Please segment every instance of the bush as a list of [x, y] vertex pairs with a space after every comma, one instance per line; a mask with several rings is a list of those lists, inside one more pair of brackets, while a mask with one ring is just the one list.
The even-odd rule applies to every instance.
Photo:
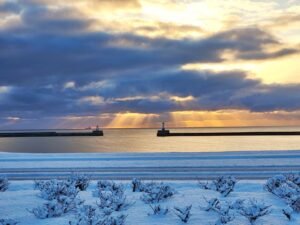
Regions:
[[202, 209], [208, 212], [209, 211], [219, 211], [220, 207], [221, 209], [220, 200], [217, 198], [213, 198], [209, 200], [208, 200], [205, 198], [204, 198], [207, 203], [207, 206], [203, 208], [204, 207], [199, 207]]
[[8, 179], [5, 177], [0, 177], [0, 192], [3, 192], [7, 190], [9, 185]]
[[125, 194], [124, 187], [122, 184], [118, 184], [112, 181], [99, 181], [97, 184], [97, 189], [94, 193], [94, 197], [95, 196], [99, 197], [100, 202], [97, 202], [98, 207], [100, 208], [105, 215], [109, 215], [113, 212], [116, 211], [120, 211], [126, 209], [131, 205], [134, 204], [128, 202]]
[[98, 207], [102, 210], [104, 214], [109, 215], [114, 211], [120, 211], [128, 208], [128, 207], [132, 204], [128, 202], [126, 198], [126, 195], [123, 194], [125, 193], [120, 191], [116, 192], [106, 191], [103, 191], [99, 192], [99, 197], [100, 201], [97, 203]]
[[228, 207], [224, 207], [226, 208], [223, 208], [218, 212], [219, 216], [218, 220], [216, 221], [215, 225], [223, 225], [228, 223], [234, 220], [235, 218], [235, 217], [230, 208]]
[[153, 205], [149, 204], [150, 208], [152, 209], [152, 213], [147, 214], [150, 215], [166, 215], [168, 213], [169, 209], [167, 208], [160, 207], [162, 206], [158, 204], [159, 205]]
[[239, 213], [247, 218], [251, 224], [254, 224], [257, 219], [266, 215], [270, 214], [271, 210], [269, 208], [272, 206], [266, 205], [262, 202], [260, 203], [256, 201], [258, 200], [252, 199], [245, 204], [243, 206], [239, 211]]
[[101, 218], [99, 214], [97, 214], [97, 209], [95, 206], [87, 205], [83, 205], [77, 209], [76, 218], [76, 220], [74, 221], [69, 221], [69, 224], [72, 225], [93, 225], [97, 224], [100, 219]]
[[123, 195], [124, 193], [124, 186], [122, 184], [118, 184], [112, 181], [108, 181], [104, 180], [105, 181], [99, 181], [97, 184], [97, 189], [98, 190], [94, 191], [94, 196], [99, 197], [103, 191], [108, 191], [117, 195]]
[[282, 213], [286, 216], [288, 220], [291, 220], [292, 216], [293, 210], [290, 206], [285, 207], [287, 208], [282, 209]]
[[48, 181], [35, 181], [35, 188], [40, 190], [40, 194], [42, 198], [48, 200], [48, 202], [38, 207], [31, 210], [30, 212], [34, 214], [38, 218], [42, 219], [61, 216], [64, 214], [76, 209], [80, 205], [84, 202], [77, 197], [79, 189], [75, 187], [75, 182], [67, 181], [50, 180]]
[[11, 219], [0, 219], [0, 225], [15, 225], [19, 223], [19, 222], [16, 221]]
[[41, 197], [47, 200], [52, 200], [57, 199], [61, 196], [66, 196], [71, 198], [75, 198], [77, 195], [79, 191], [72, 182], [66, 181], [50, 180], [48, 181], [35, 181], [35, 188], [39, 190], [40, 190], [41, 194], [40, 193]]
[[124, 225], [125, 223], [126, 216], [122, 215], [116, 217], [110, 216], [104, 216], [104, 217], [98, 212], [96, 207], [89, 205], [84, 205], [78, 208], [75, 221], [71, 221], [70, 220], [69, 225]]
[[124, 225], [125, 223], [126, 217], [125, 215], [121, 215], [119, 216], [110, 216], [106, 217], [100, 221], [99, 225]]
[[288, 200], [299, 194], [298, 186], [289, 180], [288, 180], [286, 176], [282, 175], [278, 175], [268, 179], [268, 180], [264, 187], [268, 191], [281, 198], [283, 198], [286, 200]]
[[237, 183], [236, 179], [232, 176], [222, 176], [214, 180], [210, 183], [205, 182], [207, 183], [199, 182], [199, 184], [200, 188], [205, 189], [207, 189], [217, 191], [224, 197], [227, 197], [234, 189], [236, 183]]
[[286, 180], [288, 180], [295, 184], [299, 187], [300, 187], [300, 172], [296, 173], [289, 173], [284, 176], [288, 179]]
[[122, 184], [119, 184], [115, 182], [106, 180], [102, 180], [104, 181], [98, 181], [97, 186], [99, 190], [104, 191], [110, 191], [114, 192], [119, 190], [121, 189], [123, 190], [124, 188]]
[[90, 178], [88, 176], [81, 174], [72, 174], [68, 180], [68, 182], [73, 183], [75, 187], [76, 188], [77, 188], [81, 191], [85, 191], [88, 187], [90, 182]]
[[213, 198], [209, 200], [208, 200], [204, 198], [207, 203], [207, 206], [205, 207], [199, 207], [202, 209], [206, 211], [213, 211], [217, 213], [218, 213], [218, 219], [215, 224], [216, 225], [221, 225], [226, 224], [230, 222], [235, 219], [234, 213], [236, 210], [240, 210], [243, 206], [244, 200], [238, 199], [233, 202], [229, 203], [230, 202], [222, 202], [217, 198]]
[[192, 205], [188, 205], [190, 206], [182, 207], [184, 208], [174, 207], [175, 216], [176, 214], [180, 219], [182, 222], [187, 223], [189, 220], [191, 216], [190, 210], [191, 212]]
[[227, 210], [227, 209], [232, 210], [238, 210], [242, 208], [243, 206], [244, 200], [237, 199], [237, 200], [231, 203], [226, 202], [222, 202], [217, 198], [213, 198], [209, 200], [208, 200], [205, 198], [204, 198], [207, 203], [207, 206], [205, 207], [201, 207], [200, 205], [200, 209], [207, 211], [213, 211], [218, 212], [218, 213], [224, 209]]
[[29, 212], [33, 213], [36, 217], [42, 219], [61, 216], [64, 214], [76, 209], [76, 208], [84, 202], [77, 198], [72, 198], [65, 196], [59, 196], [58, 198], [53, 200], [49, 201], [41, 206], [33, 209]]
[[145, 193], [141, 196], [141, 200], [147, 204], [151, 204], [158, 203], [171, 197], [175, 194], [175, 190], [171, 187], [170, 186], [163, 183], [154, 183], [152, 182], [146, 187], [143, 189]]
[[289, 204], [293, 209], [294, 211], [299, 212], [300, 212], [300, 198], [299, 196], [295, 196], [289, 200]]
[[235, 202], [230, 203], [229, 208], [235, 210], [239, 210], [243, 207], [245, 200], [243, 199], [238, 199], [234, 201]]
[[135, 177], [132, 181], [132, 191], [135, 192], [142, 192], [143, 190], [143, 183], [141, 182], [142, 181], [136, 178]]
[[291, 174], [283, 175], [277, 175], [273, 177], [268, 179], [264, 187], [265, 189], [278, 197], [283, 199], [292, 208], [297, 212], [300, 212], [300, 177], [299, 173], [289, 173]]

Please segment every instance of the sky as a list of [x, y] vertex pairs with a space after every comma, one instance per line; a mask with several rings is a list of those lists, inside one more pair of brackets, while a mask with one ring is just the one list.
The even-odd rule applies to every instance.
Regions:
[[159, 127], [161, 122], [166, 121], [168, 127], [278, 126], [291, 126], [300, 125], [300, 0], [141, 0], [0, 0], [0, 129], [43, 128], [83, 128], [98, 125], [108, 128]]

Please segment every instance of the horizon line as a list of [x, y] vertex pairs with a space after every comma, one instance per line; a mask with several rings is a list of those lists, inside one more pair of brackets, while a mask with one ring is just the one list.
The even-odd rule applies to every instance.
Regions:
[[[279, 127], [300, 127], [300, 125], [277, 125], [273, 126], [267, 125], [258, 125], [256, 126], [214, 126], [194, 127], [176, 127], [172, 126], [168, 127], [165, 128], [172, 129], [199, 129], [204, 128], [202, 129], [211, 128], [253, 128], [257, 127], [261, 128], [266, 127], [264, 128]], [[0, 131], [4, 131], [23, 130], [94, 130], [94, 128], [89, 129], [85, 128], [19, 128], [17, 129], [0, 129]], [[110, 130], [111, 129], [159, 129], [162, 127], [101, 127], [100, 125], [100, 129]]]

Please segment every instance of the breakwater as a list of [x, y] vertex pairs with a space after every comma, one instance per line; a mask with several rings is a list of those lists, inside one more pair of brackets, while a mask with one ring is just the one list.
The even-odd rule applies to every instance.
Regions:
[[163, 130], [157, 130], [157, 136], [159, 137], [178, 136], [291, 136], [300, 135], [300, 131], [272, 131], [252, 132], [179, 132], [173, 133], [168, 130], [161, 129]]
[[94, 130], [96, 131], [86, 132], [57, 132], [53, 131], [49, 132], [50, 131], [45, 132], [41, 131], [29, 132], [4, 132], [0, 133], [0, 138], [13, 137], [58, 137], [63, 136], [61, 137], [76, 136], [103, 136], [104, 134], [102, 130]]

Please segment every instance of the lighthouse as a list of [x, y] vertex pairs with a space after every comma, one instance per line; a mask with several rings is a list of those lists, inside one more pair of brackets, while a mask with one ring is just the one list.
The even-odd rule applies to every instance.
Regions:
[[162, 122], [162, 126], [160, 130], [157, 131], [157, 136], [163, 136], [161, 137], [165, 136], [169, 136], [167, 135], [171, 132], [170, 131], [165, 129], [165, 122]]
[[102, 129], [101, 131], [98, 124], [95, 129], [95, 130], [92, 131], [92, 133], [96, 136], [103, 136], [104, 135]]

